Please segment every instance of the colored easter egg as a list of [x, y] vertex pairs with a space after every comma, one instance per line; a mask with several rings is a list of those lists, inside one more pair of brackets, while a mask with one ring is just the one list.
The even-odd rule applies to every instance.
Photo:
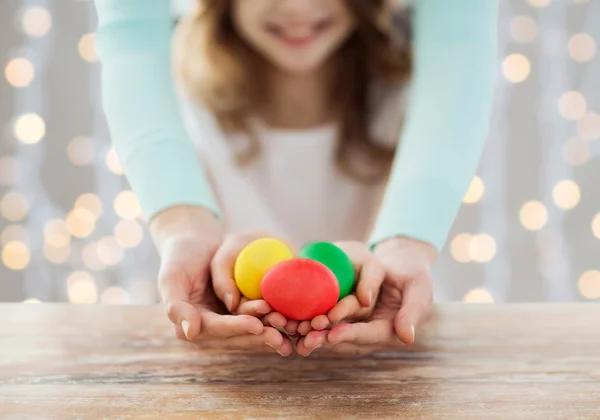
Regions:
[[234, 266], [234, 278], [237, 286], [241, 293], [248, 299], [253, 300], [262, 298], [260, 284], [268, 270], [283, 261], [293, 258], [293, 253], [287, 245], [277, 239], [271, 238], [261, 238], [250, 243], [239, 253]]
[[340, 287], [340, 293], [339, 300], [351, 293], [353, 289], [355, 280], [355, 271], [351, 261], [345, 252], [335, 245], [328, 242], [316, 242], [306, 245], [300, 252], [300, 257], [312, 259], [320, 262], [329, 268], [335, 275]]
[[289, 319], [301, 321], [311, 319], [318, 315], [325, 314], [334, 307], [338, 300], [340, 290], [338, 282], [333, 272], [320, 262], [311, 259], [301, 258], [296, 258], [279, 263], [267, 272], [261, 284], [262, 296], [273, 309]]

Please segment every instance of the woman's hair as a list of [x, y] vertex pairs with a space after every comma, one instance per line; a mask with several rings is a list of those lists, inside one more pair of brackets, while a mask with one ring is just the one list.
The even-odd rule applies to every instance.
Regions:
[[[376, 115], [370, 93], [374, 82], [383, 86], [382, 91], [395, 92], [391, 87], [407, 82], [411, 71], [411, 53], [408, 23], [400, 21], [387, 0], [344, 0], [357, 23], [356, 29], [335, 54], [339, 54], [339, 77], [335, 77], [331, 92], [339, 128], [339, 139], [336, 154], [336, 161], [342, 171], [358, 180], [367, 182], [376, 181], [387, 175], [394, 157], [395, 147], [384, 146], [380, 139], [372, 138], [371, 121]], [[240, 164], [247, 162], [259, 152], [259, 142], [250, 127], [249, 118], [261, 100], [260, 67], [261, 59], [238, 34], [233, 23], [231, 10], [232, 0], [199, 0], [199, 9], [188, 19], [181, 22], [177, 49], [177, 70], [186, 91], [191, 98], [209, 108], [225, 132], [246, 132], [250, 146], [236, 156]], [[361, 172], [355, 164], [355, 158], [366, 161], [370, 169], [367, 173]], [[396, 144], [399, 132], [389, 144]], [[386, 98], [378, 98], [379, 104]], [[398, 121], [403, 117], [398, 113]]]

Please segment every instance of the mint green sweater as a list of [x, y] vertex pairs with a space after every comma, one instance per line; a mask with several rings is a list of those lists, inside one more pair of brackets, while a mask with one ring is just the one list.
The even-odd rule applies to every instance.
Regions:
[[[406, 122], [385, 197], [371, 239], [371, 244], [392, 236], [406, 236], [429, 243], [438, 250], [442, 248], [477, 167], [486, 137], [490, 118], [497, 61], [496, 50], [498, 0], [413, 0], [414, 19], [413, 24], [414, 72]], [[122, 162], [126, 176], [148, 220], [164, 209], [180, 204], [204, 206], [219, 215], [218, 206], [197, 153], [186, 133], [179, 114], [171, 70], [171, 18], [169, 0], [95, 0], [98, 15], [97, 48], [101, 60], [104, 108], [116, 151]]]

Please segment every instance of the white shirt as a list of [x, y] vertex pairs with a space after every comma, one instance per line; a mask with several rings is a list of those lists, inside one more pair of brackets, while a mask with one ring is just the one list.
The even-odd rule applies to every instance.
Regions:
[[[184, 119], [188, 132], [198, 149], [220, 205], [226, 230], [230, 233], [259, 229], [277, 237], [285, 238], [299, 248], [310, 241], [367, 240], [375, 220], [385, 190], [385, 181], [375, 185], [365, 185], [341, 173], [334, 164], [337, 141], [337, 126], [333, 124], [305, 130], [289, 130], [275, 129], [256, 123], [254, 128], [260, 143], [260, 154], [245, 166], [240, 168], [234, 158], [235, 145], [244, 144], [242, 134], [226, 137], [210, 113], [187, 103], [183, 110]], [[391, 129], [399, 120], [383, 112], [374, 127], [375, 132], [384, 135], [381, 129]], [[399, 107], [388, 104], [387, 109], [398, 115]], [[393, 102], [398, 105], [398, 94]]]

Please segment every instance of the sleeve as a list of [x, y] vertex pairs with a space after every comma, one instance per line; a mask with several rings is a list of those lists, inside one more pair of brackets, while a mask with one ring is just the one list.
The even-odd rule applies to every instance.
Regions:
[[498, 7], [498, 0], [414, 0], [414, 70], [406, 121], [384, 198], [370, 240], [371, 245], [395, 236], [407, 236], [431, 244], [439, 251], [443, 246], [478, 165], [486, 138], [493, 105], [493, 94], [497, 60], [496, 54]]
[[102, 92], [104, 109], [115, 150], [121, 161], [128, 180], [140, 203], [142, 209], [148, 220], [161, 211], [175, 205], [181, 204], [203, 206], [218, 215], [219, 210], [198, 153], [186, 133], [179, 111], [172, 74], [171, 50], [172, 22], [169, 0], [95, 0], [98, 19], [96, 45], [102, 65]]

